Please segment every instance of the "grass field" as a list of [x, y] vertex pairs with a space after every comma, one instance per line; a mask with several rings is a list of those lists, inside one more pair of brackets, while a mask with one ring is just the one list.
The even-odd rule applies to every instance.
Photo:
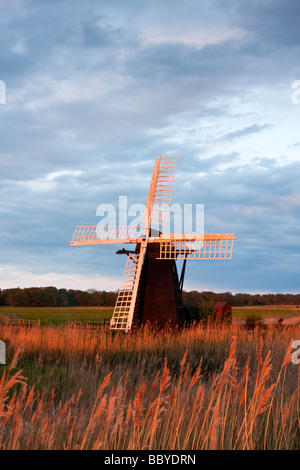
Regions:
[[40, 320], [41, 324], [43, 325], [51, 323], [56, 324], [68, 322], [101, 322], [105, 319], [110, 319], [114, 308], [106, 307], [32, 307], [0, 307], [0, 318], [7, 316], [10, 318], [18, 318], [30, 320]]
[[122, 450], [142, 449], [155, 450], [232, 449], [300, 449], [300, 382], [299, 367], [291, 362], [291, 340], [300, 339], [300, 326], [247, 331], [236, 325], [195, 327], [181, 332], [140, 330], [133, 334], [113, 333], [103, 330], [79, 329], [62, 324], [57, 326], [35, 326], [31, 328], [0, 325], [0, 337], [7, 344], [7, 365], [0, 366], [0, 443], [0, 449], [91, 449]]
[[[113, 311], [113, 307], [54, 307], [50, 308], [44, 307], [0, 307], [0, 318], [7, 316], [11, 318], [18, 318], [32, 320], [39, 320], [43, 326], [50, 323], [56, 324], [68, 322], [100, 322], [111, 318]], [[260, 315], [264, 318], [277, 317], [284, 317], [300, 315], [300, 306], [277, 305], [277, 306], [242, 307], [232, 307], [232, 315], [234, 319], [239, 319], [244, 320], [246, 315], [254, 313]]]
[[244, 318], [245, 315], [250, 314], [256, 314], [260, 315], [264, 318], [273, 317], [284, 317], [296, 315], [300, 315], [300, 306], [290, 305], [270, 305], [266, 306], [255, 306], [247, 307], [249, 306], [239, 307], [233, 307], [232, 312], [233, 318]]

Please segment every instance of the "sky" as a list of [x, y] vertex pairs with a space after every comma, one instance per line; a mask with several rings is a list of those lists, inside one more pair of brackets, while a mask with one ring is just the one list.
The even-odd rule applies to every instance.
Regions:
[[234, 233], [236, 237], [231, 261], [188, 261], [184, 289], [197, 291], [264, 293], [300, 293], [300, 267], [300, 36], [299, 31], [300, 5], [298, 0], [254, 0], [250, 2], [239, 0], [139, 0], [72, 0], [0, 0], [0, 70], [1, 90], [0, 103], [0, 288], [44, 286], [72, 289], [118, 290], [127, 258], [114, 253], [123, 246], [113, 245], [70, 247], [75, 225], [95, 225], [100, 221], [96, 211], [100, 204], [112, 204], [118, 207], [119, 196], [127, 196], [129, 204], [145, 204], [156, 156], [178, 157], [172, 204], [204, 204], [204, 228], [206, 233]]

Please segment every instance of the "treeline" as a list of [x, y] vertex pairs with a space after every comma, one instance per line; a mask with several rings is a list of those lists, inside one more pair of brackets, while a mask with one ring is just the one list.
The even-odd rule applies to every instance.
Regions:
[[58, 307], [81, 306], [112, 306], [115, 304], [117, 296], [117, 292], [98, 291], [93, 289], [85, 291], [69, 289], [58, 289], [55, 287], [32, 287], [30, 288], [15, 288], [0, 290], [0, 305], [14, 307]]
[[231, 292], [219, 293], [215, 293], [208, 291], [201, 292], [193, 291], [188, 292], [183, 292], [183, 301], [189, 303], [196, 303], [202, 300], [208, 303], [213, 303], [219, 301], [226, 301], [232, 306], [252, 306], [275, 305], [300, 305], [300, 294], [250, 294], [242, 293], [232, 294]]
[[[80, 306], [105, 306], [109, 307], [114, 306], [117, 296], [117, 292], [105, 291], [100, 291], [92, 289], [86, 291], [69, 289], [58, 289], [55, 287], [32, 287], [30, 288], [15, 288], [0, 290], [0, 305], [14, 307], [57, 307]], [[183, 291], [183, 301], [187, 303], [197, 303], [203, 300], [208, 303], [220, 301], [226, 301], [233, 306], [242, 306], [277, 305], [281, 304], [290, 305], [300, 305], [300, 294], [248, 294], [242, 293], [232, 294], [231, 292], [221, 293], [216, 293], [208, 291], [199, 292], [197, 291]]]

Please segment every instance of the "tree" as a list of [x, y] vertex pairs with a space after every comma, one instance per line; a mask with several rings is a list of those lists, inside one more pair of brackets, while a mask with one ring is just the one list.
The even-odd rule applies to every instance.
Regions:
[[213, 318], [215, 310], [212, 304], [208, 303], [207, 303], [202, 299], [200, 299], [197, 304], [193, 307], [192, 308], [192, 312], [195, 317], [197, 321], [206, 321]]
[[59, 289], [57, 293], [57, 306], [63, 307], [67, 307], [69, 305], [69, 301], [66, 289]]

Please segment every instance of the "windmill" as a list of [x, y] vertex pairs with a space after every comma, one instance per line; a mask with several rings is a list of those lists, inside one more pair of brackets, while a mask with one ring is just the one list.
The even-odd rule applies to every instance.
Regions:
[[[148, 196], [143, 222], [144, 226], [142, 234], [139, 226], [110, 226], [106, 225], [86, 226], [76, 226], [70, 246], [76, 246], [102, 244], [136, 244], [135, 250], [130, 251], [123, 249], [116, 252], [127, 254], [127, 262], [110, 325], [110, 330], [123, 330], [127, 332], [136, 327], [149, 321], [163, 327], [167, 324], [180, 326], [190, 320], [189, 314], [182, 301], [182, 290], [187, 260], [194, 260], [231, 259], [234, 238], [234, 234], [164, 234], [155, 227], [162, 229], [166, 227], [168, 219], [177, 161], [177, 157], [160, 157], [156, 159]], [[183, 260], [183, 264], [180, 279], [177, 271], [176, 260]]]

